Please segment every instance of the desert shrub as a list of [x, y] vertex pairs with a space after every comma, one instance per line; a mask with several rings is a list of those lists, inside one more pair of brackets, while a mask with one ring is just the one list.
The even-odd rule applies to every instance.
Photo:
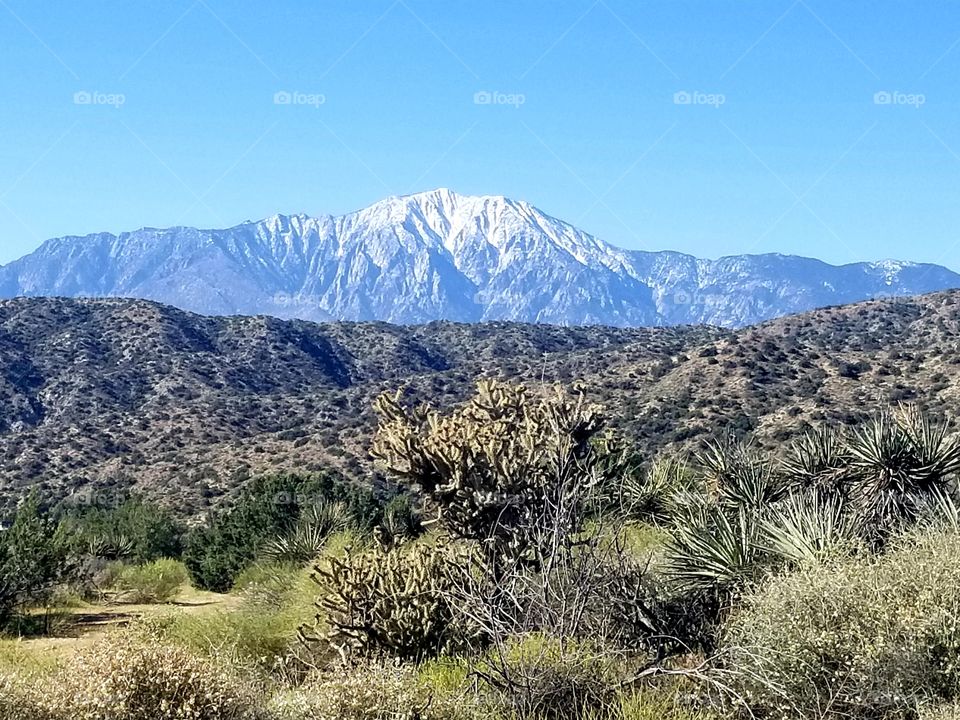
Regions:
[[[456, 605], [480, 631], [480, 637], [496, 646], [508, 642], [512, 636], [536, 633], [557, 637], [603, 642], [619, 649], [661, 648], [667, 638], [659, 618], [659, 599], [648, 570], [648, 558], [638, 560], [626, 548], [626, 534], [617, 521], [608, 527], [603, 519], [596, 519], [581, 533], [566, 535], [569, 528], [575, 525], [562, 510], [576, 504], [558, 503], [559, 514], [545, 513], [539, 526], [543, 536], [535, 536], [537, 545], [545, 549], [550, 547], [549, 536], [554, 538], [553, 550], [544, 554], [545, 561], [533, 563], [520, 561], [498, 566], [485, 559], [479, 551], [469, 554], [467, 562], [457, 565], [454, 589]], [[489, 573], [490, 567], [498, 567], [499, 573]]]
[[88, 553], [108, 560], [126, 560], [138, 563], [144, 563], [166, 557], [177, 558], [181, 555], [184, 529], [167, 510], [138, 497], [131, 497], [116, 505], [110, 507], [67, 505], [60, 524], [70, 537], [71, 547], [76, 554]]
[[193, 582], [197, 587], [218, 592], [226, 592], [244, 569], [255, 561], [266, 543], [291, 532], [307, 509], [324, 502], [339, 502], [344, 504], [355, 524], [362, 529], [371, 527], [380, 521], [383, 509], [372, 492], [358, 488], [335, 476], [324, 474], [301, 475], [283, 474], [262, 477], [254, 480], [230, 509], [214, 517], [208, 525], [195, 529], [188, 535], [183, 558]]
[[482, 681], [506, 716], [526, 718], [575, 718], [607, 709], [615, 699], [621, 682], [626, 676], [623, 659], [594, 643], [533, 634], [512, 639], [478, 661], [473, 671]]
[[256, 718], [260, 699], [248, 680], [239, 678], [223, 668], [179, 648], [152, 643], [144, 643], [131, 637], [117, 636], [78, 653], [70, 660], [61, 673], [44, 685], [39, 704], [45, 720], [244, 720]]
[[916, 708], [925, 703], [949, 700], [960, 695], [960, 534], [928, 531], [912, 533], [887, 553], [873, 559], [856, 558], [821, 567], [808, 567], [773, 581], [746, 596], [743, 608], [732, 618], [727, 635], [727, 666], [738, 678], [743, 692], [757, 711], [784, 718], [831, 717], [912, 717]]
[[388, 656], [408, 660], [415, 660], [433, 656], [467, 642], [467, 628], [456, 606], [454, 569], [465, 561], [464, 553], [450, 545], [419, 542], [386, 548], [378, 546], [360, 552], [348, 550], [340, 558], [331, 557], [316, 567], [315, 579], [321, 589], [314, 626], [317, 632], [305, 631], [304, 638], [308, 640], [326, 640], [344, 654], [356, 653], [364, 657]]
[[279, 693], [270, 701], [269, 710], [279, 720], [477, 720], [483, 717], [474, 697], [462, 692], [440, 692], [420, 681], [414, 667], [390, 664], [363, 664], [316, 675], [297, 690]]
[[189, 579], [188, 572], [181, 562], [169, 559], [162, 559], [141, 565], [122, 567], [116, 580], [116, 589], [121, 592], [124, 601], [134, 603], [166, 603], [173, 599]]
[[919, 713], [919, 720], [960, 720], [960, 702], [952, 703], [932, 705], [922, 708]]
[[45, 706], [44, 694], [36, 678], [25, 679], [22, 675], [6, 674], [0, 670], [0, 720], [61, 720], [56, 716], [51, 714]]

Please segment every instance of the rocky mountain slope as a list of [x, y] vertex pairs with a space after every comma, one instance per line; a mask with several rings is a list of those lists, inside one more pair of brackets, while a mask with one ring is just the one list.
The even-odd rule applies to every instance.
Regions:
[[465, 324], [439, 323], [407, 328], [379, 323], [313, 323], [261, 317], [203, 317], [149, 302], [129, 300], [20, 299], [0, 302], [0, 498], [9, 505], [29, 486], [59, 496], [94, 490], [110, 495], [131, 488], [163, 499], [185, 515], [194, 516], [228, 499], [252, 472], [336, 467], [361, 483], [378, 481], [366, 454], [375, 419], [369, 407], [376, 394], [405, 385], [410, 400], [449, 404], [465, 399], [480, 374], [533, 383], [583, 381], [591, 398], [605, 404], [614, 426], [637, 442], [646, 454], [693, 449], [715, 432], [752, 433], [761, 444], [777, 447], [808, 425], [828, 417], [849, 423], [893, 402], [919, 400], [935, 413], [949, 415], [960, 403], [960, 292], [946, 292], [908, 300], [887, 300], [816, 311], [746, 329], [563, 327], [506, 323]]
[[573, 378], [575, 373], [603, 360], [608, 351], [630, 346], [638, 358], [671, 356], [691, 343], [718, 336], [722, 331], [707, 329], [564, 328], [503, 323], [472, 325], [437, 323], [416, 327], [351, 323], [317, 324], [264, 317], [201, 317], [166, 306], [136, 300], [80, 300], [33, 298], [0, 302], [0, 495], [9, 501], [34, 485], [58, 497], [83, 488], [109, 493], [133, 486], [164, 497], [188, 515], [219, 501], [249, 473], [279, 468], [304, 469], [334, 466], [366, 483], [372, 479], [365, 461], [375, 395], [407, 384], [413, 397], [451, 403], [465, 397], [477, 376]]
[[942, 267], [890, 261], [834, 267], [812, 259], [778, 255], [744, 255], [709, 261], [678, 253], [626, 251], [606, 243], [523, 202], [492, 196], [474, 197], [443, 190], [390, 198], [363, 210], [339, 217], [278, 216], [222, 230], [201, 230], [193, 228], [143, 229], [117, 236], [105, 233], [51, 240], [31, 254], [0, 268], [0, 297], [38, 296], [146, 298], [207, 315], [261, 314], [318, 321], [341, 320], [421, 323], [439, 320], [466, 322], [493, 320], [580, 325], [644, 326], [698, 324], [738, 327], [809, 309], [885, 296], [905, 296], [960, 286], [960, 276]]

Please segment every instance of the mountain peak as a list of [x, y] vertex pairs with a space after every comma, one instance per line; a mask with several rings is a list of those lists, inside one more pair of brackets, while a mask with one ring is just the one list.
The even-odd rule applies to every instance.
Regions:
[[382, 320], [400, 323], [418, 323], [441, 319], [462, 321], [505, 320], [564, 324], [652, 325], [701, 324], [740, 326], [817, 307], [855, 302], [884, 293], [907, 295], [960, 287], [960, 276], [942, 267], [887, 260], [838, 267], [796, 256], [735, 256], [706, 261], [678, 253], [628, 251], [613, 246], [530, 205], [498, 195], [464, 195], [445, 187], [409, 195], [392, 197], [343, 216], [281, 215], [220, 230], [186, 228], [144, 229], [116, 236], [105, 234], [54, 239], [34, 253], [0, 268], [0, 298], [29, 295], [141, 297], [209, 315], [263, 314], [312, 320]]

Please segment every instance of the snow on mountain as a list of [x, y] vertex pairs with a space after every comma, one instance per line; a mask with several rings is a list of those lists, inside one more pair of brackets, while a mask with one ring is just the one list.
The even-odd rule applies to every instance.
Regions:
[[392, 197], [345, 216], [280, 215], [222, 230], [146, 228], [117, 236], [106, 233], [50, 240], [33, 253], [0, 268], [0, 297], [44, 295], [142, 297], [206, 314], [266, 314], [315, 320], [380, 320], [409, 324], [439, 319], [462, 321], [505, 320], [567, 324], [651, 325], [708, 323], [733, 327], [818, 307], [892, 295], [912, 295], [960, 286], [960, 276], [940, 266], [891, 261], [834, 266], [812, 259], [780, 255], [748, 255], [705, 260], [674, 252], [638, 252], [616, 248], [527, 204], [498, 196], [466, 196], [442, 189], [403, 197]]

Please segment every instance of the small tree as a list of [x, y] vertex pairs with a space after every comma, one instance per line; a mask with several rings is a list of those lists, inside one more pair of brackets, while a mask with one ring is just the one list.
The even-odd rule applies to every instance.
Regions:
[[66, 544], [57, 530], [57, 524], [42, 510], [40, 500], [36, 493], [32, 493], [21, 502], [11, 527], [0, 536], [0, 620], [8, 620], [10, 614], [20, 608], [31, 605], [42, 605], [48, 600], [54, 586], [67, 572]]

